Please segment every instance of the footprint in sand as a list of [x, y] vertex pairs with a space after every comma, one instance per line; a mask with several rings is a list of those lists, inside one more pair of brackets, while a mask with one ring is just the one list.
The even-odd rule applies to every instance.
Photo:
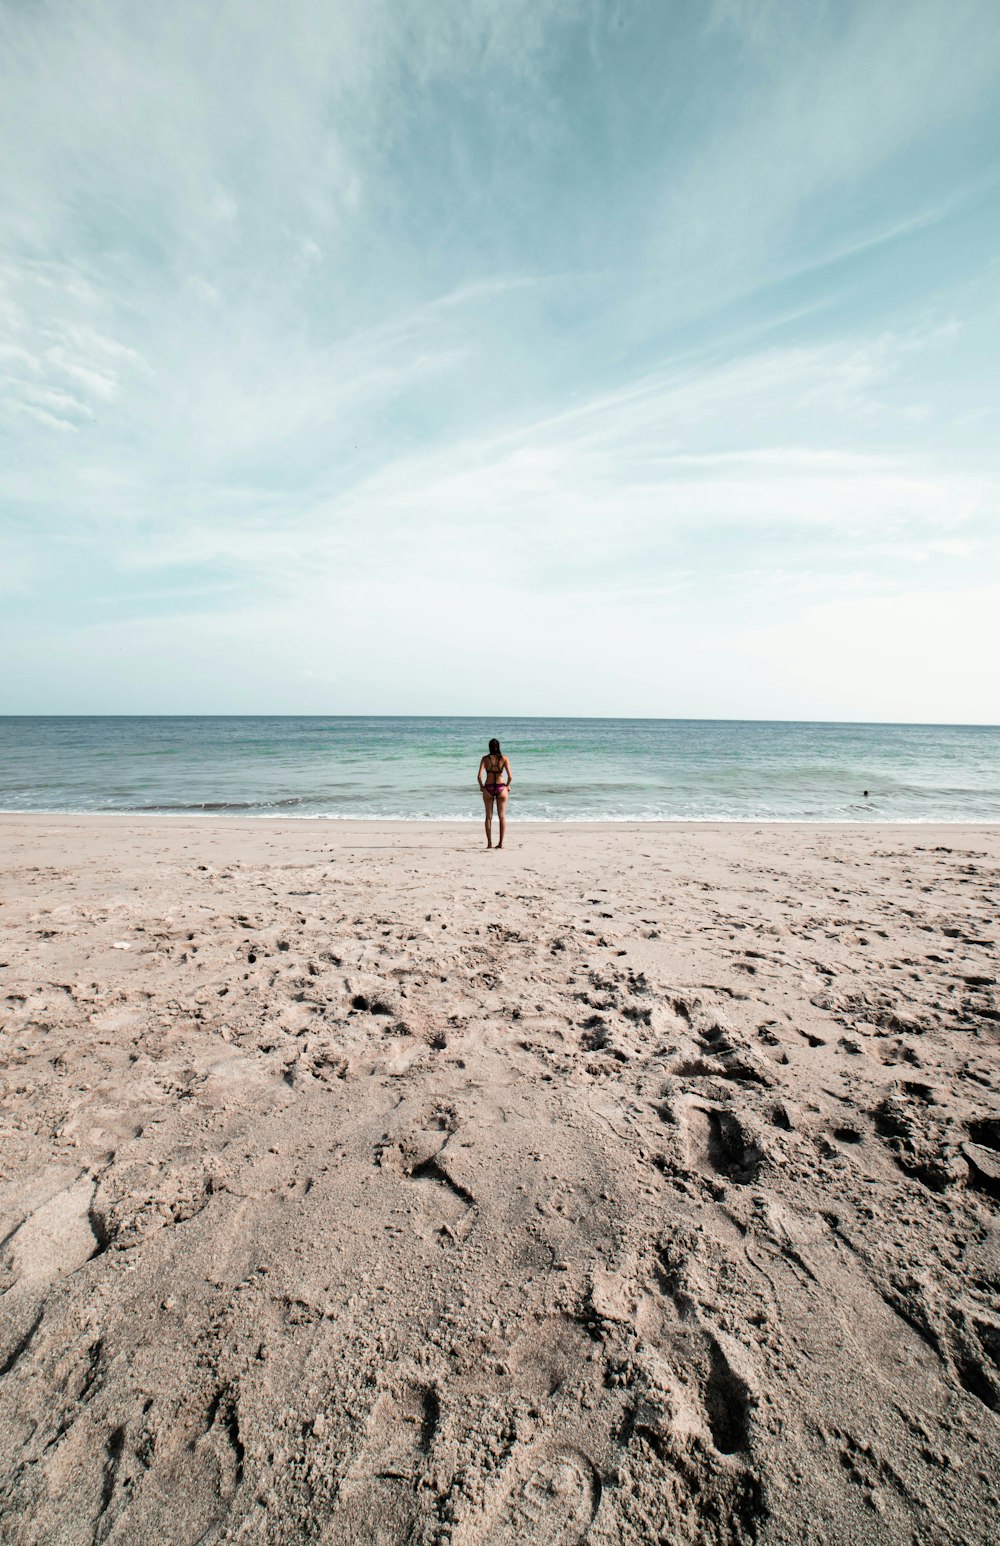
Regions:
[[[620, 1425], [621, 1413], [617, 1396], [610, 1397], [612, 1410], [587, 1417], [608, 1395], [602, 1384], [603, 1363], [593, 1360], [595, 1343], [582, 1314], [556, 1313], [527, 1326], [510, 1351], [510, 1368], [504, 1377], [505, 1395], [512, 1408], [528, 1408], [541, 1426], [515, 1445], [477, 1508], [463, 1518], [451, 1538], [451, 1546], [575, 1546], [587, 1537], [601, 1501], [602, 1485], [597, 1465], [583, 1446], [585, 1429], [593, 1432], [595, 1421], [606, 1439]], [[581, 1400], [585, 1387], [591, 1398], [583, 1405]]]
[[682, 1120], [685, 1136], [688, 1165], [690, 1169], [708, 1175], [726, 1175], [728, 1168], [720, 1140], [717, 1113], [712, 1109], [689, 1102], [684, 1109]]
[[464, 1238], [472, 1227], [478, 1210], [477, 1198], [453, 1170], [448, 1145], [458, 1126], [454, 1111], [444, 1104], [432, 1110], [398, 1116], [393, 1130], [386, 1133], [376, 1149], [375, 1161], [381, 1169], [393, 1172], [405, 1181], [414, 1185], [426, 1211], [452, 1239]]
[[372, 1412], [364, 1444], [341, 1483], [337, 1505], [322, 1539], [325, 1546], [404, 1546], [420, 1538], [421, 1512], [420, 1486], [439, 1424], [440, 1408], [437, 1392], [430, 1386], [411, 1380], [397, 1389], [384, 1392]]
[[31, 1211], [8, 1232], [0, 1247], [3, 1251], [3, 1263], [0, 1272], [5, 1290], [18, 1282], [42, 1286], [79, 1268], [98, 1251], [98, 1242], [93, 1232], [91, 1211], [95, 1187], [91, 1179], [52, 1167], [52, 1173], [37, 1187]]
[[469, 1524], [454, 1537], [454, 1546], [507, 1546], [514, 1541], [520, 1546], [576, 1546], [585, 1539], [600, 1504], [601, 1482], [591, 1461], [583, 1452], [571, 1447], [540, 1446], [526, 1452], [515, 1461], [506, 1483], [486, 1509], [485, 1517]]

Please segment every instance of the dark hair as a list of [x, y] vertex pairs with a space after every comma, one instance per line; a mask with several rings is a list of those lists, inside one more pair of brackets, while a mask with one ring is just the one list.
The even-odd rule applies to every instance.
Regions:
[[499, 740], [494, 738], [489, 741], [489, 750], [492, 755], [500, 755], [501, 751]]

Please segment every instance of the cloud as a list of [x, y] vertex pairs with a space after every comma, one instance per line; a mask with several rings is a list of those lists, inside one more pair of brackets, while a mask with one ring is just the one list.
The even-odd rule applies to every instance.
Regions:
[[71, 264], [8, 261], [0, 265], [0, 431], [5, 413], [32, 415], [47, 426], [61, 431], [78, 429], [119, 398], [125, 381], [137, 372], [149, 374], [140, 352], [106, 335], [93, 323], [105, 310], [93, 288], [81, 280]]
[[685, 648], [704, 663], [705, 713], [729, 693], [729, 656], [761, 621], [806, 629], [818, 607], [958, 591], [995, 561], [998, 470], [986, 397], [998, 323], [989, 289], [996, 217], [969, 191], [988, 186], [992, 76], [1000, 40], [990, 6], [719, 4], [713, 7], [486, 0], [307, 0], [284, 12], [256, 0], [134, 8], [123, 0], [0, 7], [0, 517], [10, 582], [4, 646], [33, 641], [26, 670], [45, 706], [59, 649], [76, 651], [77, 692], [125, 658], [137, 705], [174, 628], [178, 699], [203, 692], [198, 650], [275, 675], [299, 673], [301, 649], [358, 655], [356, 709], [388, 702], [406, 657], [404, 707], [434, 708], [454, 665], [453, 632], [500, 613], [523, 632], [506, 659], [526, 694], [542, 666], [553, 693], [585, 709], [579, 661], [605, 711], [622, 677], [634, 675], [633, 712], [658, 681], [634, 661]]
[[[649, 255], [691, 305], [717, 304], [721, 290], [733, 295], [760, 281], [779, 264], [790, 271], [866, 246], [889, 233], [923, 224], [981, 169], [954, 126], [971, 123], [978, 108], [995, 100], [1000, 54], [1000, 27], [989, 0], [959, 0], [945, 11], [935, 0], [918, 0], [902, 8], [880, 4], [816, 5], [805, 12], [791, 0], [720, 0], [708, 17], [707, 38], [732, 37], [739, 52], [734, 88], [719, 102], [712, 126], [683, 172], [663, 188]], [[913, 182], [898, 163], [922, 155], [938, 178], [921, 184], [936, 191], [929, 208], [899, 215]], [[896, 166], [896, 183], [881, 174]]]
[[630, 542], [640, 558], [658, 531], [789, 525], [805, 530], [827, 527], [860, 542], [888, 521], [912, 530], [949, 528], [995, 509], [996, 487], [989, 479], [938, 473], [925, 457], [798, 440], [819, 421], [842, 432], [844, 417], [882, 428], [895, 411], [881, 408], [874, 392], [916, 342], [882, 337], [867, 349], [837, 346], [771, 351], [717, 366], [677, 369], [497, 435], [458, 444], [446, 454], [423, 454], [390, 464], [335, 500], [317, 504], [317, 519], [359, 532], [403, 523], [418, 533], [441, 526], [492, 529], [500, 520], [511, 538], [580, 546], [599, 540], [617, 550]]

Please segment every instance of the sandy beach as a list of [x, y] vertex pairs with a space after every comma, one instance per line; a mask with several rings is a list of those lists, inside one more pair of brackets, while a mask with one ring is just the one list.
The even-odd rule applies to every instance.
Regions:
[[516, 825], [506, 852], [485, 853], [478, 825], [1, 816], [0, 1535], [11, 1543], [327, 1542], [332, 1546], [538, 1546], [766, 1543], [995, 1543], [1000, 1502], [1000, 997], [997, 991], [1000, 830], [980, 827]]

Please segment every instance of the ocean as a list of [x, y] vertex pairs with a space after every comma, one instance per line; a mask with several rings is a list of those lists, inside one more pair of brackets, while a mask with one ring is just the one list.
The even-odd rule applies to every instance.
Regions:
[[483, 807], [474, 782], [480, 757], [495, 734], [511, 761], [515, 781], [508, 810], [511, 820], [859, 821], [1000, 822], [1000, 728], [818, 723], [537, 718], [501, 719], [410, 717], [16, 717], [0, 717], [0, 807], [3, 811], [164, 813], [314, 818], [482, 820]]

